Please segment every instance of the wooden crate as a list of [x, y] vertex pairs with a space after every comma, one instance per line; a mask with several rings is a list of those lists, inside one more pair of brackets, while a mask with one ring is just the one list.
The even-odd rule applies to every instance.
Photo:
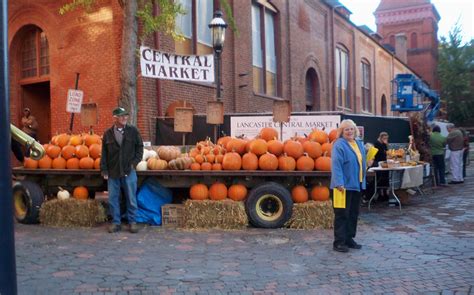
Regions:
[[184, 224], [184, 205], [182, 204], [168, 204], [162, 206], [162, 226], [165, 228], [173, 228], [182, 227]]

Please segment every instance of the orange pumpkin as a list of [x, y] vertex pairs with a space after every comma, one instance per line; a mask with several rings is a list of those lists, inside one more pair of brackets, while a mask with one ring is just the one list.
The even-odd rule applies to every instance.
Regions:
[[70, 145], [63, 146], [61, 154], [63, 158], [65, 158], [67, 160], [74, 157], [75, 155], [75, 151], [76, 151], [74, 146]]
[[[56, 140], [57, 141], [55, 141], [58, 146], [62, 148], [67, 145], [69, 144], [70, 139], [70, 135], [63, 133], [64, 134], [57, 135]], [[53, 142], [54, 144], [54, 141]]]
[[315, 129], [308, 135], [309, 140], [315, 141], [321, 144], [321, 145], [327, 142], [328, 142], [328, 135], [325, 131], [316, 129]]
[[267, 142], [265, 140], [261, 139], [254, 139], [250, 144], [249, 151], [253, 153], [258, 156], [265, 154], [268, 150]]
[[220, 137], [217, 141], [217, 145], [219, 145], [225, 147], [226, 147], [227, 143], [233, 138], [229, 136], [223, 136], [225, 137]]
[[94, 160], [94, 169], [95, 169], [99, 170], [100, 168], [100, 164], [101, 158], [98, 158]]
[[199, 154], [194, 157], [196, 162], [200, 164], [202, 164], [203, 163], [205, 159], [204, 160], [204, 156], [203, 154]]
[[209, 189], [209, 196], [211, 200], [224, 200], [226, 197], [227, 199], [227, 193], [228, 191], [226, 185], [223, 183], [217, 182], [213, 184], [212, 184]]
[[90, 157], [85, 157], [80, 159], [79, 164], [80, 169], [93, 169], [94, 165], [94, 159]]
[[303, 143], [303, 146], [304, 152], [308, 154], [308, 156], [314, 159], [320, 157], [322, 154], [322, 149], [321, 145], [317, 142], [313, 141], [307, 141]]
[[224, 156], [223, 154], [218, 154], [217, 156], [216, 154], [215, 161], [218, 163], [222, 163]]
[[242, 156], [242, 169], [245, 170], [257, 170], [259, 165], [258, 163], [259, 163], [258, 157], [254, 154], [250, 152], [248, 152]]
[[233, 151], [241, 155], [245, 153], [247, 141], [243, 139], [237, 138], [233, 138], [228, 142], [226, 146], [226, 150], [227, 152], [231, 152]]
[[215, 161], [215, 156], [212, 152], [207, 154], [206, 153], [205, 159], [207, 162], [212, 163]]
[[267, 141], [268, 151], [269, 152], [277, 156], [277, 157], [281, 155], [283, 152], [284, 145], [283, 144], [281, 141], [275, 139], [268, 142]]
[[44, 155], [38, 162], [38, 167], [41, 169], [51, 169], [52, 165], [52, 160], [48, 155]]
[[322, 146], [322, 153], [329, 157], [331, 156], [332, 144], [333, 143], [324, 143]]
[[94, 144], [98, 144], [98, 146], [101, 142], [101, 137], [99, 135], [95, 134], [86, 134], [84, 137], [84, 143], [89, 147]]
[[60, 147], [56, 145], [50, 145], [52, 144], [48, 145], [46, 149], [45, 148], [46, 153], [49, 157], [53, 159], [58, 157], [59, 156], [61, 152], [61, 148]]
[[242, 165], [242, 159], [240, 155], [238, 153], [234, 152], [229, 152], [225, 154], [222, 162], [222, 166], [224, 170], [240, 170]]
[[278, 158], [278, 168], [279, 170], [288, 171], [294, 171], [296, 167], [296, 160], [292, 157], [290, 157], [285, 153]]
[[247, 189], [244, 185], [240, 184], [232, 184], [228, 189], [228, 197], [233, 200], [236, 201], [242, 201], [246, 198], [247, 194]]
[[300, 171], [311, 171], [314, 169], [315, 165], [313, 158], [309, 157], [307, 153], [304, 154], [304, 155], [299, 158], [298, 159], [296, 162], [296, 169]]
[[259, 137], [264, 140], [268, 142], [269, 141], [278, 138], [278, 132], [276, 129], [269, 127], [265, 127], [260, 130]]
[[64, 158], [60, 156], [52, 160], [52, 168], [55, 169], [66, 169], [66, 159], [64, 159]]
[[24, 160], [24, 164], [23, 162], [24, 168], [29, 169], [37, 169], [38, 167], [38, 161], [28, 157], [25, 157]]
[[216, 161], [216, 162], [212, 164], [212, 170], [214, 170], [218, 171], [222, 170], [222, 164]]
[[311, 196], [312, 200], [317, 201], [325, 201], [329, 200], [329, 197], [330, 193], [328, 187], [323, 186], [320, 184], [315, 186], [314, 186], [311, 191]]
[[297, 141], [291, 140], [287, 140], [284, 145], [284, 153], [285, 153], [289, 156], [293, 157], [293, 158], [297, 159], [303, 155], [304, 151], [304, 149], [301, 143]]
[[83, 143], [83, 139], [81, 135], [73, 135], [70, 137], [69, 144], [75, 146], [82, 145]]
[[204, 170], [212, 170], [212, 164], [209, 162], [204, 162], [201, 164], [201, 168], [199, 169]]
[[332, 142], [337, 139], [337, 129], [332, 129], [329, 133], [329, 141]]
[[66, 168], [69, 169], [78, 169], [80, 168], [79, 163], [79, 159], [77, 158], [71, 158], [66, 161]]
[[75, 148], [75, 153], [76, 157], [80, 159], [89, 156], [89, 149], [84, 145], [76, 145]]
[[298, 203], [303, 203], [308, 201], [309, 197], [309, 195], [307, 189], [302, 185], [298, 185], [294, 187], [293, 188], [291, 192], [293, 202]]
[[259, 168], [262, 170], [270, 171], [277, 170], [279, 165], [278, 158], [274, 155], [270, 153], [267, 152], [267, 153], [259, 157]]
[[190, 169], [193, 170], [201, 170], [201, 164], [196, 162], [194, 162], [190, 165]]
[[331, 171], [331, 158], [326, 156], [321, 156], [315, 160], [315, 169], [321, 171]]
[[166, 169], [168, 165], [167, 161], [157, 158], [149, 158], [147, 161], [147, 168], [150, 170], [164, 170]]
[[204, 200], [209, 198], [209, 191], [206, 185], [197, 183], [191, 186], [190, 191], [190, 198], [193, 200]]
[[90, 157], [94, 158], [92, 159], [96, 159], [100, 157], [101, 157], [101, 153], [102, 149], [101, 145], [97, 143], [92, 143], [94, 144], [89, 145], [89, 151]]
[[189, 156], [193, 158], [195, 158], [199, 153], [200, 152], [196, 149], [198, 148], [192, 148], [189, 152]]
[[73, 197], [79, 200], [87, 200], [89, 195], [88, 190], [87, 188], [83, 186], [78, 186], [80, 187], [75, 187], [73, 191]]

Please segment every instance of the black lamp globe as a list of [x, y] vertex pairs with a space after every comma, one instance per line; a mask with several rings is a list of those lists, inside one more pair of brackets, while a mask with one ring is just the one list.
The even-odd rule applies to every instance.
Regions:
[[225, 39], [225, 31], [228, 25], [227, 25], [222, 17], [223, 15], [221, 11], [219, 10], [215, 10], [213, 18], [208, 26], [211, 30], [212, 36], [212, 40], [213, 48], [216, 53], [221, 53], [222, 51]]

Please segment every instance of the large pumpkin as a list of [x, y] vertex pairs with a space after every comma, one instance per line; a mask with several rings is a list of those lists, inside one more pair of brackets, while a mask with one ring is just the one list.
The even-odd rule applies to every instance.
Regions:
[[267, 152], [267, 153], [259, 157], [259, 168], [262, 170], [272, 171], [278, 169], [278, 158], [274, 155], [270, 153]]
[[330, 193], [328, 187], [323, 186], [320, 184], [315, 186], [314, 186], [311, 191], [311, 196], [312, 200], [317, 201], [325, 201], [329, 200], [329, 197]]
[[307, 189], [302, 185], [298, 185], [294, 187], [293, 188], [291, 192], [293, 202], [298, 203], [303, 203], [309, 200], [309, 195]]
[[59, 156], [61, 152], [61, 148], [59, 146], [50, 144], [45, 150], [47, 155], [51, 158], [53, 159], [58, 157]]
[[94, 144], [96, 144], [100, 145], [101, 141], [101, 137], [99, 135], [95, 134], [87, 134], [85, 135], [84, 136], [84, 143], [89, 147]]
[[70, 137], [69, 144], [75, 146], [82, 145], [83, 143], [83, 139], [81, 135], [73, 135]]
[[80, 200], [87, 200], [88, 198], [88, 190], [87, 188], [83, 186], [79, 186], [79, 187], [74, 188], [73, 193], [73, 197]]
[[261, 139], [255, 139], [251, 141], [249, 147], [249, 151], [253, 153], [258, 156], [265, 154], [268, 150], [267, 142], [265, 140]]
[[315, 163], [315, 169], [321, 171], [331, 171], [331, 158], [326, 156], [322, 156], [318, 158], [317, 158], [314, 163]]
[[303, 146], [304, 152], [308, 154], [308, 156], [314, 159], [320, 157], [322, 154], [322, 148], [320, 144], [318, 142], [314, 141], [305, 141], [303, 144]]
[[212, 170], [212, 164], [209, 162], [206, 161], [202, 163], [201, 166], [201, 170], [208, 170], [206, 171]]
[[315, 165], [313, 158], [309, 157], [307, 153], [304, 154], [304, 155], [299, 158], [298, 159], [296, 162], [296, 169], [300, 171], [311, 171], [314, 169]]
[[284, 153], [285, 153], [289, 156], [293, 157], [293, 158], [297, 159], [303, 155], [304, 151], [304, 149], [302, 145], [299, 141], [291, 140], [287, 140], [284, 145]]
[[265, 127], [260, 130], [259, 137], [264, 140], [268, 142], [268, 141], [273, 140], [278, 138], [278, 132], [276, 129], [269, 127]]
[[29, 169], [37, 169], [38, 167], [38, 161], [28, 157], [25, 157], [24, 160], [24, 168]]
[[169, 169], [174, 170], [184, 170], [189, 169], [191, 164], [193, 163], [193, 159], [191, 157], [185, 156], [187, 157], [180, 157], [175, 159], [168, 162], [168, 165]]
[[228, 152], [232, 152], [233, 151], [241, 155], [243, 155], [244, 154], [246, 150], [247, 140], [242, 139], [238, 138], [233, 138], [227, 143], [226, 147], [226, 151]]
[[220, 138], [219, 138], [217, 142], [217, 146], [218, 145], [225, 147], [226, 147], [227, 143], [233, 138], [229, 136], [225, 136]]
[[63, 158], [65, 158], [67, 160], [74, 157], [75, 155], [75, 151], [76, 151], [74, 146], [70, 145], [63, 146], [61, 154]]
[[240, 184], [232, 184], [228, 189], [228, 197], [233, 200], [236, 201], [242, 201], [246, 198], [247, 194], [247, 189], [244, 185]]
[[44, 155], [38, 162], [38, 167], [41, 169], [51, 169], [52, 165], [52, 160], [48, 155]]
[[64, 158], [60, 156], [52, 160], [52, 168], [55, 169], [66, 169], [66, 159], [64, 159]]
[[177, 158], [181, 155], [181, 152], [179, 148], [172, 146], [160, 146], [157, 151], [159, 158], [166, 161], [170, 161]]
[[278, 169], [280, 170], [287, 171], [291, 171], [295, 170], [296, 166], [296, 160], [292, 157], [288, 156], [286, 153], [282, 155], [278, 158]]
[[80, 169], [93, 169], [94, 167], [94, 159], [93, 159], [90, 157], [85, 157], [80, 159], [79, 164]]
[[167, 161], [157, 158], [151, 158], [147, 160], [147, 166], [149, 170], [164, 170], [166, 169], [168, 165]]
[[325, 131], [316, 129], [315, 129], [309, 134], [308, 138], [313, 141], [315, 141], [321, 144], [328, 142], [328, 135]]
[[198, 183], [191, 186], [190, 191], [190, 198], [193, 200], [204, 200], [209, 198], [209, 191], [206, 185]]
[[62, 148], [67, 145], [69, 144], [70, 139], [70, 135], [64, 133], [59, 135], [58, 135], [52, 140], [53, 144], [57, 144], [58, 146]]
[[238, 153], [234, 152], [229, 152], [225, 154], [222, 162], [222, 166], [224, 170], [240, 170], [242, 165], [242, 161], [241, 157]]
[[227, 193], [228, 191], [226, 185], [222, 183], [218, 182], [217, 182], [213, 184], [212, 184], [209, 189], [209, 198], [212, 200], [224, 200], [226, 197], [227, 199]]
[[249, 153], [245, 153], [242, 157], [242, 169], [245, 170], [257, 170], [259, 165], [258, 157], [253, 153], [251, 152], [247, 152]]
[[93, 159], [97, 159], [97, 158], [101, 157], [101, 153], [102, 149], [101, 145], [97, 143], [92, 143], [94, 144], [89, 145], [89, 154]]
[[79, 159], [77, 158], [71, 158], [67, 160], [66, 164], [66, 168], [69, 169], [77, 169], [81, 168], [79, 166]]
[[98, 158], [94, 160], [94, 169], [95, 169], [99, 170], [100, 168], [100, 164], [101, 158]]
[[324, 143], [321, 148], [322, 148], [322, 153], [329, 157], [331, 156], [332, 147], [332, 143]]
[[89, 156], [89, 150], [87, 146], [80, 144], [82, 145], [76, 145], [75, 148], [75, 153], [76, 157], [80, 159]]
[[329, 133], [329, 141], [332, 142], [337, 139], [337, 129], [332, 129]]
[[267, 141], [268, 151], [269, 152], [277, 156], [277, 157], [281, 155], [283, 152], [284, 145], [283, 144], [281, 141], [275, 139], [268, 142]]

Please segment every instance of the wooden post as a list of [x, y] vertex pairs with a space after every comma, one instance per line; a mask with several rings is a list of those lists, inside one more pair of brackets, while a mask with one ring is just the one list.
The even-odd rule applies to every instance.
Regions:
[[[71, 113], [70, 125], [69, 129], [70, 133], [72, 133], [73, 127], [74, 117], [75, 113]], [[76, 73], [75, 90], [78, 90], [78, 86], [79, 78], [80, 73]]]

